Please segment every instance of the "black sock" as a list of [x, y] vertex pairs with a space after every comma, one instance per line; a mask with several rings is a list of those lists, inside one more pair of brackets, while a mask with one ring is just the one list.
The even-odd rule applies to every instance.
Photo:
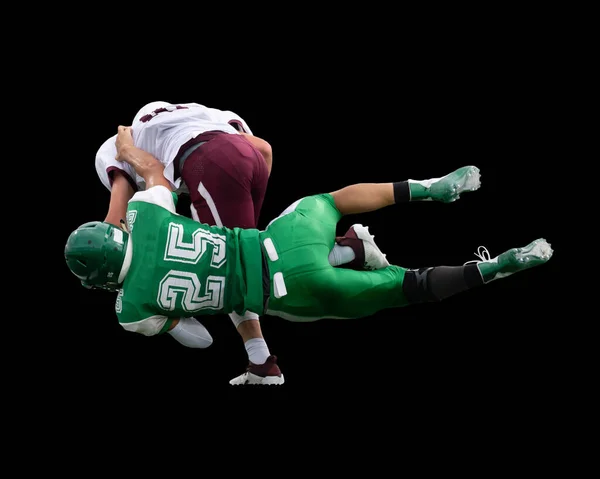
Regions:
[[409, 185], [408, 181], [397, 182], [393, 183], [394, 197], [395, 203], [403, 203], [410, 202], [411, 198], [411, 194]]
[[423, 268], [416, 270], [408, 270], [405, 275], [403, 285], [403, 291], [408, 301], [412, 303], [432, 302], [439, 301], [459, 293], [483, 284], [483, 280], [476, 263], [463, 266], [443, 266], [427, 268]]

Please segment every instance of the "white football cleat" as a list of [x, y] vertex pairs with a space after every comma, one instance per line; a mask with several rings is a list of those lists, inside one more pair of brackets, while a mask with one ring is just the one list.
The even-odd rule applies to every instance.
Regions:
[[245, 373], [244, 373], [229, 381], [231, 385], [280, 385], [284, 383], [284, 377], [277, 364], [277, 356], [272, 355], [267, 358], [264, 364], [258, 365], [250, 362]]
[[429, 200], [447, 203], [453, 202], [460, 198], [460, 193], [476, 191], [481, 185], [481, 176], [479, 168], [475, 166], [464, 166], [448, 174], [441, 178], [435, 178], [421, 181], [409, 180], [409, 183], [416, 183], [428, 189], [429, 195]]

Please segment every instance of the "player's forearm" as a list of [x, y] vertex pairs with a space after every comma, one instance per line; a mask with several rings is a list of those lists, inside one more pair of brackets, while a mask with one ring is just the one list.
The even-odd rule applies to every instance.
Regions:
[[164, 165], [155, 157], [149, 153], [132, 145], [128, 145], [121, 148], [119, 152], [119, 160], [130, 164], [135, 170], [137, 174], [144, 178], [147, 188], [159, 185], [165, 186], [170, 189], [172, 189], [170, 184], [164, 176]]
[[125, 219], [128, 201], [130, 200], [134, 193], [134, 191], [126, 176], [119, 171], [114, 171], [113, 176], [111, 193], [108, 212], [104, 221], [119, 226], [120, 224], [120, 220]]
[[149, 153], [132, 145], [125, 145], [119, 151], [119, 160], [123, 161], [131, 165], [135, 169], [136, 173], [143, 177], [145, 180], [145, 175], [152, 170], [163, 167], [159, 160]]
[[332, 193], [338, 210], [344, 215], [365, 213], [377, 210], [395, 203], [393, 183], [362, 183], [349, 186]]

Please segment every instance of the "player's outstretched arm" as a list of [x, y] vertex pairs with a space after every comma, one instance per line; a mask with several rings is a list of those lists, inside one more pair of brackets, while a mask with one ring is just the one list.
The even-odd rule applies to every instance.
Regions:
[[172, 192], [173, 189], [170, 183], [164, 176], [164, 166], [159, 160], [149, 153], [134, 146], [133, 139], [130, 127], [119, 126], [116, 141], [117, 152], [116, 159], [130, 164], [135, 170], [144, 180], [148, 189], [154, 186], [164, 186]]
[[122, 219], [125, 219], [128, 201], [130, 200], [135, 192], [125, 174], [118, 170], [113, 171], [113, 179], [108, 212], [104, 220], [106, 222], [114, 225], [119, 226]]

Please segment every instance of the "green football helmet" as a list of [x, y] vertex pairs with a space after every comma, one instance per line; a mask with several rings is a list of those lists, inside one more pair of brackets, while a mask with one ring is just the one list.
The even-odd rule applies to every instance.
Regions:
[[109, 223], [97, 221], [92, 221], [81, 225], [69, 235], [65, 248], [65, 260], [72, 273], [80, 279], [83, 286], [89, 289], [98, 288], [116, 292], [120, 287], [118, 280], [125, 258], [129, 236], [127, 232], [120, 228]]

